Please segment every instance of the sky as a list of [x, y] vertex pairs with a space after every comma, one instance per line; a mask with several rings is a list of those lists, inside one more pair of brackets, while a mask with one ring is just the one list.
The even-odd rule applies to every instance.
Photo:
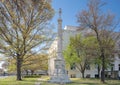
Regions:
[[[62, 16], [63, 24], [62, 22], [63, 26], [62, 25], [63, 29], [66, 25], [77, 26], [78, 26], [78, 23], [76, 22], [77, 20], [76, 16], [78, 12], [82, 11], [82, 10], [87, 8], [87, 1], [90, 1], [88, 0], [52, 0], [52, 7], [53, 7], [55, 11], [55, 15], [52, 20], [52, 22], [51, 20], [52, 24], [54, 24], [56, 30], [57, 30], [57, 26], [58, 12], [60, 7], [62, 10]], [[108, 10], [116, 15], [117, 18], [120, 18], [120, 0], [102, 0], [105, 1], [107, 3], [106, 6], [104, 6], [103, 10], [105, 11], [109, 11]], [[0, 66], [1, 68], [1, 63]]]
[[[84, 9], [88, 8], [87, 7], [87, 2], [90, 0], [53, 0], [52, 4], [52, 8], [53, 7], [55, 11], [55, 15], [52, 20], [52, 24], [53, 23], [56, 29], [57, 25], [58, 13], [59, 8], [63, 9], [62, 10], [62, 16], [63, 24], [62, 22], [63, 26], [62, 25], [63, 29], [66, 25], [77, 26], [78, 26], [77, 19], [76, 14], [77, 16], [77, 12], [78, 13]], [[118, 18], [120, 18], [120, 0], [102, 0], [104, 1], [107, 3], [104, 7], [103, 10], [108, 12], [109, 11], [113, 13]]]

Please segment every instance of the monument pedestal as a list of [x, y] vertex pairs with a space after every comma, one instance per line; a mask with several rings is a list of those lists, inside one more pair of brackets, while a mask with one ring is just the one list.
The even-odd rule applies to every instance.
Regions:
[[54, 66], [55, 64], [55, 69], [53, 75], [51, 75], [51, 77], [49, 81], [49, 82], [54, 83], [70, 83], [71, 81], [70, 82], [69, 78], [67, 74], [67, 71], [65, 69], [65, 65], [64, 60], [58, 59], [57, 60], [56, 58], [55, 62]]
[[50, 79], [49, 82], [54, 83], [60, 83], [61, 84], [66, 83], [70, 83], [69, 76], [68, 78], [67, 71], [65, 69], [65, 65], [64, 58], [62, 54], [62, 30], [63, 32], [62, 28], [62, 24], [61, 13], [61, 9], [59, 9], [59, 13], [58, 26], [58, 32], [57, 47], [57, 54], [56, 59], [57, 60], [53, 61], [55, 66], [54, 65], [54, 70], [53, 74], [52, 74]]

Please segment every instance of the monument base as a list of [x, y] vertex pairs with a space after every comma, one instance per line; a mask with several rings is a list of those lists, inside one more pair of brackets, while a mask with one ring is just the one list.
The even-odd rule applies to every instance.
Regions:
[[67, 74], [67, 70], [66, 72], [65, 67], [64, 60], [58, 59], [56, 59], [55, 62], [55, 69], [53, 75], [51, 75], [51, 77], [49, 81], [49, 82], [54, 83], [61, 83], [59, 84], [63, 83], [61, 84], [66, 83], [70, 83], [71, 82]]

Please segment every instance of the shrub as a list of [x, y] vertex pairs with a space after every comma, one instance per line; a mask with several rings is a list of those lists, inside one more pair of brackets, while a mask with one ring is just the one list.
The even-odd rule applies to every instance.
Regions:
[[38, 75], [25, 75], [24, 78], [40, 78], [42, 76]]

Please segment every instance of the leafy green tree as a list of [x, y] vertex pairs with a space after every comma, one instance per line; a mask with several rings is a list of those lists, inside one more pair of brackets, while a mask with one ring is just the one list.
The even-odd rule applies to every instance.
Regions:
[[97, 44], [94, 37], [85, 37], [87, 38], [80, 36], [82, 35], [76, 35], [75, 37], [71, 37], [70, 40], [70, 42], [68, 46], [64, 52], [64, 55], [66, 62], [70, 64], [70, 65], [75, 64], [75, 65], [80, 72], [82, 73], [82, 77], [84, 78], [84, 73], [86, 68], [88, 64], [90, 64], [93, 58], [93, 55], [95, 54], [91, 54], [91, 50], [93, 53], [93, 50], [96, 50], [94, 46], [94, 49], [93, 46], [90, 45], [93, 44], [97, 46]]
[[[77, 36], [73, 37], [70, 38], [70, 42], [68, 46], [64, 52], [64, 55], [65, 59], [70, 66], [72, 66], [74, 63], [78, 70], [82, 73], [82, 77], [84, 78], [84, 73], [88, 64], [94, 65], [94, 64], [98, 66], [98, 75], [100, 75], [101, 65], [102, 67], [102, 61], [100, 56], [101, 52], [100, 51], [99, 44], [95, 36], [94, 35], [90, 36], [92, 35], [87, 36], [75, 35]], [[108, 45], [107, 43], [105, 50], [104, 48], [106, 57], [105, 60], [105, 68], [107, 69], [112, 62], [112, 61], [114, 57], [110, 55], [113, 55], [113, 50], [115, 49], [108, 49], [114, 46], [115, 42], [111, 40], [111, 41]]]
[[[77, 19], [77, 20], [80, 25], [80, 27], [85, 28], [91, 29], [94, 32], [99, 45], [100, 53], [100, 57], [102, 58], [100, 58], [102, 62], [101, 80], [104, 84], [105, 80], [105, 61], [107, 56], [106, 53], [110, 53], [111, 51], [111, 47], [113, 50], [114, 46], [114, 45], [109, 46], [108, 47], [109, 43], [113, 42], [113, 38], [115, 41], [119, 39], [119, 34], [116, 33], [115, 30], [118, 29], [119, 22], [117, 22], [114, 15], [108, 12], [105, 15], [103, 11], [102, 13], [101, 7], [102, 7], [106, 4], [100, 0], [89, 0], [89, 2], [87, 6], [88, 6], [88, 9], [84, 10], [79, 13], [78, 12]], [[110, 49], [106, 51], [105, 48]]]
[[22, 64], [24, 60], [24, 57], [28, 55], [26, 54], [35, 54], [38, 49], [42, 50], [46, 44], [47, 44], [50, 39], [51, 36], [49, 35], [51, 30], [48, 28], [49, 22], [49, 21], [53, 16], [53, 10], [51, 6], [50, 0], [1, 0], [0, 3], [0, 42], [0, 52], [4, 54], [9, 57], [13, 57], [16, 61], [17, 75], [17, 80], [22, 80], [21, 77], [21, 70]]
[[[93, 56], [92, 59], [93, 57], [92, 61], [92, 65], [93, 64], [97, 65], [98, 71], [98, 76], [99, 74], [98, 78], [100, 76], [100, 72], [102, 65], [102, 61], [100, 55], [101, 54], [98, 42], [94, 35], [91, 37], [89, 36], [86, 38], [84, 44], [85, 42], [85, 47], [87, 47], [88, 53], [89, 55]], [[109, 65], [110, 66], [114, 59], [114, 57], [112, 56], [114, 53], [114, 48], [111, 47], [114, 47], [115, 43], [115, 41], [111, 38], [110, 44], [109, 42], [106, 46], [105, 44], [106, 47], [104, 48], [106, 57], [105, 60], [105, 67], [106, 71], [108, 67], [109, 69]], [[103, 43], [106, 43], [106, 39], [105, 42]]]

